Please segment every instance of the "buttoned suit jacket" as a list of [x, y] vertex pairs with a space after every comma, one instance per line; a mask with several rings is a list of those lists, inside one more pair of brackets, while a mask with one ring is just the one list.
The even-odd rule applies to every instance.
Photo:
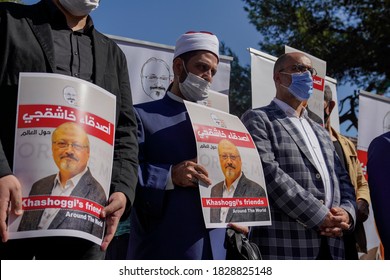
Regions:
[[[270, 105], [260, 108], [249, 110], [242, 116], [242, 121], [252, 136], [261, 158], [270, 204], [272, 225], [264, 227], [253, 227], [251, 239], [259, 245], [264, 259], [314, 259], [318, 256], [321, 240], [319, 228], [329, 210], [324, 204], [325, 194], [323, 182], [305, 142], [298, 130], [284, 112], [272, 101]], [[304, 115], [303, 117], [308, 121], [318, 139], [322, 153], [330, 174], [330, 179], [333, 185], [331, 207], [340, 206], [349, 213], [353, 226], [356, 219], [355, 209], [356, 205], [354, 191], [348, 175], [342, 166], [327, 131]], [[344, 259], [344, 246], [342, 238], [326, 238], [333, 259]]]
[[[24, 5], [12, 3], [0, 3], [0, 91], [1, 95], [0, 124], [0, 177], [7, 175], [12, 173], [16, 114], [19, 73], [24, 72], [56, 73], [54, 46], [49, 17], [50, 13], [44, 0], [32, 5]], [[93, 83], [101, 87], [116, 96], [116, 116], [115, 123], [116, 127], [115, 136], [113, 167], [110, 193], [115, 192], [122, 192], [128, 197], [129, 205], [134, 201], [138, 164], [137, 153], [136, 122], [133, 110], [128, 71], [125, 56], [116, 43], [93, 28], [92, 32], [93, 52]], [[131, 210], [128, 206], [127, 211]]]
[[130, 218], [130, 237], [127, 258], [133, 259], [225, 259], [226, 251], [224, 247], [225, 229], [206, 229], [203, 217], [199, 189], [197, 188], [174, 186], [174, 190], [165, 190], [169, 179], [171, 167], [183, 161], [196, 158], [197, 154], [196, 144], [192, 126], [184, 103], [174, 100], [167, 93], [162, 99], [146, 103], [135, 105], [138, 124], [139, 154], [139, 177], [135, 202]]
[[[66, 215], [69, 212], [78, 213], [82, 215], [86, 213], [68, 209], [61, 209], [56, 215], [54, 219], [49, 225], [48, 229], [66, 229], [79, 230], [93, 235], [102, 239], [104, 227], [87, 219], [85, 220], [80, 218], [70, 217]], [[107, 200], [105, 192], [100, 184], [92, 175], [89, 169], [81, 178], [70, 194], [70, 197], [87, 199], [100, 205], [105, 206]], [[38, 226], [44, 211], [44, 209], [34, 210], [25, 211], [19, 224], [18, 231], [38, 230]], [[34, 183], [29, 194], [30, 196], [50, 195], [52, 191], [56, 174], [44, 178]]]
[[[249, 208], [254, 210], [254, 212], [240, 213], [233, 213], [235, 208], [229, 208], [225, 221], [220, 221], [220, 216], [221, 208], [210, 208], [210, 223], [219, 223], [224, 222], [224, 223], [235, 222], [260, 221], [264, 221], [269, 220], [269, 215], [268, 210], [265, 212], [256, 212], [256, 209], [250, 207], [242, 208], [241, 207], [237, 209], [245, 209]], [[242, 173], [241, 177], [237, 184], [237, 187], [233, 195], [234, 198], [259, 198], [261, 197], [266, 198], [266, 193], [262, 186], [253, 181], [249, 179]], [[224, 180], [212, 187], [210, 197], [222, 197], [223, 193]]]

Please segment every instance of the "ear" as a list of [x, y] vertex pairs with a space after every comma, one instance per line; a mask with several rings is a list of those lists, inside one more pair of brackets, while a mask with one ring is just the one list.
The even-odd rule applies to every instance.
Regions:
[[175, 76], [180, 76], [183, 70], [183, 60], [180, 58], [175, 58], [173, 61], [173, 67], [172, 65], [173, 71]]
[[276, 84], [276, 82], [280, 83], [280, 73], [279, 72], [275, 72], [273, 75], [273, 79]]

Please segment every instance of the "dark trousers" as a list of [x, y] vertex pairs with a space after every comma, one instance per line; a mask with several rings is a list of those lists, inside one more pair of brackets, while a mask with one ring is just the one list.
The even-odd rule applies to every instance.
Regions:
[[319, 253], [316, 259], [319, 260], [331, 260], [333, 259], [330, 253], [330, 251], [329, 246], [327, 242], [327, 238], [323, 236], [321, 238], [321, 242], [320, 249]]
[[355, 235], [353, 234], [345, 234], [343, 237], [344, 242], [345, 254], [345, 259], [348, 260], [357, 260], [359, 259], [357, 250], [356, 246], [356, 242]]
[[116, 235], [110, 243], [107, 249], [105, 259], [108, 260], [125, 260], [127, 255], [128, 246], [129, 238], [129, 234], [127, 233], [128, 234], [124, 234], [117, 236]]

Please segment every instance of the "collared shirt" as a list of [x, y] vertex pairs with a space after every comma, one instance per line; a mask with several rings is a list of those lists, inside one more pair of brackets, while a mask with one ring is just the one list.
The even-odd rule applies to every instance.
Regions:
[[[229, 189], [228, 189], [226, 185], [226, 181], [224, 180], [223, 186], [223, 190], [222, 197], [225, 198], [232, 198], [234, 197], [234, 193], [237, 187], [238, 183], [242, 176], [242, 172], [239, 177], [232, 183]], [[228, 207], [221, 207], [220, 216], [220, 221], [225, 222], [226, 220], [227, 214], [230, 208]]]
[[55, 67], [54, 72], [57, 73], [76, 77], [93, 83], [93, 51], [92, 36], [93, 24], [92, 20], [88, 15], [86, 27], [80, 30], [74, 31], [68, 27], [65, 16], [52, 1], [45, 1], [48, 5], [50, 14], [50, 24], [52, 28], [52, 33], [54, 45], [55, 63]]
[[[78, 183], [82, 176], [87, 172], [88, 168], [87, 168], [82, 172], [66, 181], [65, 185], [62, 187], [61, 185], [59, 174], [58, 172], [56, 178], [55, 176], [54, 185], [51, 194], [51, 196], [70, 196], [74, 188]], [[38, 225], [38, 229], [48, 229], [49, 226], [61, 208], [46, 208], [43, 212], [40, 222]]]
[[325, 205], [329, 208], [331, 208], [332, 202], [332, 196], [333, 194], [332, 189], [333, 187], [332, 182], [330, 179], [330, 174], [327, 166], [317, 137], [308, 121], [302, 115], [308, 114], [304, 108], [303, 114], [299, 116], [297, 111], [293, 108], [284, 102], [276, 98], [273, 99], [273, 100], [287, 116], [298, 130], [304, 141], [314, 161], [315, 166], [321, 176], [324, 185], [325, 193]]

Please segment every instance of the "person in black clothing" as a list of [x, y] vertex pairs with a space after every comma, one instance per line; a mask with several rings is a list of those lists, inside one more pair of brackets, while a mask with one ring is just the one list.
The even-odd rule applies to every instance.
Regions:
[[[133, 109], [126, 58], [116, 43], [95, 29], [89, 13], [99, 5], [99, 0], [43, 0], [33, 5], [24, 5], [8, 2], [0, 3], [0, 90], [2, 97], [0, 116], [1, 121], [0, 129], [0, 233], [3, 242], [0, 249], [2, 259], [103, 259], [105, 250], [113, 237], [120, 219], [124, 213], [128, 214], [134, 198], [138, 164], [138, 146], [136, 134], [136, 122]], [[9, 201], [11, 204], [11, 209], [17, 216], [22, 214], [21, 184], [12, 172], [18, 81], [20, 72], [57, 73], [76, 77], [94, 83], [116, 96], [116, 123], [113, 169], [108, 203], [100, 217], [106, 219], [106, 232], [101, 246], [80, 238], [66, 237], [49, 237], [8, 240], [6, 220]]]

